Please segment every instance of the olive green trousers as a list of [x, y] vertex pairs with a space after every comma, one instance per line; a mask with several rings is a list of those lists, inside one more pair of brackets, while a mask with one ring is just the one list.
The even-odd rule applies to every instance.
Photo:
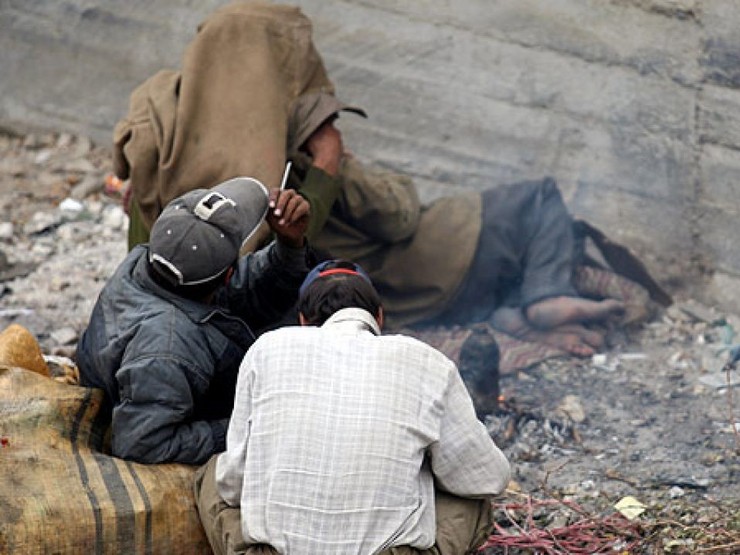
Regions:
[[[436, 544], [427, 550], [418, 550], [407, 546], [395, 547], [385, 550], [377, 555], [463, 555], [475, 553], [488, 537], [493, 528], [493, 517], [490, 498], [484, 499], [466, 499], [445, 492], [437, 491], [435, 500], [437, 524]], [[244, 542], [241, 529], [241, 518], [240, 509], [227, 505], [218, 494], [215, 478], [216, 455], [197, 471], [195, 479], [194, 490], [197, 508], [208, 539], [216, 555], [277, 555], [276, 551], [268, 545], [248, 545]]]

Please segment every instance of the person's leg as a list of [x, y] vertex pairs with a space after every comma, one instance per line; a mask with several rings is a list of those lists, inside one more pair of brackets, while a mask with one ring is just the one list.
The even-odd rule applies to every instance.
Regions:
[[461, 498], [455, 495], [437, 490], [435, 503], [437, 515], [437, 538], [435, 546], [429, 554], [440, 555], [450, 555], [473, 554], [483, 544], [492, 532], [493, 528], [493, 512], [490, 498], [478, 499]]
[[535, 327], [545, 330], [568, 324], [596, 322], [607, 322], [618, 319], [626, 312], [624, 303], [616, 299], [593, 300], [579, 297], [558, 296], [540, 300], [526, 307], [526, 319]]
[[608, 320], [620, 316], [624, 310], [623, 303], [614, 299], [594, 300], [580, 297], [573, 284], [573, 276], [576, 264], [580, 257], [574, 231], [573, 219], [568, 212], [555, 181], [548, 178], [537, 186], [523, 219], [522, 235], [527, 237], [522, 268], [521, 295], [520, 304], [523, 308], [526, 319], [533, 327], [542, 330], [554, 330], [561, 325], [578, 324]]
[[461, 498], [455, 495], [437, 490], [435, 494], [435, 500], [437, 528], [435, 545], [429, 549], [419, 550], [406, 546], [395, 547], [384, 551], [377, 555], [465, 555], [474, 554], [490, 535], [493, 529], [493, 513], [490, 498], [480, 499]]
[[144, 243], [148, 243], [149, 239], [149, 230], [144, 221], [138, 204], [134, 197], [130, 201], [129, 216], [128, 239], [128, 247], [129, 251], [133, 249], [134, 246]]
[[555, 297], [579, 297], [572, 282], [573, 274], [579, 254], [572, 220], [555, 181], [549, 177], [539, 182], [530, 183], [531, 194], [527, 199], [528, 203], [519, 212], [518, 232], [524, 241], [521, 252], [522, 260], [519, 306], [526, 307], [540, 300]]
[[230, 507], [223, 501], [218, 493], [215, 478], [217, 455], [215, 455], [195, 473], [194, 492], [197, 509], [207, 537], [215, 555], [278, 555], [272, 547], [259, 545], [249, 546], [244, 542], [241, 527], [241, 512], [239, 508]]
[[495, 329], [524, 341], [543, 343], [577, 356], [591, 356], [604, 345], [604, 334], [596, 330], [591, 330], [577, 324], [570, 324], [562, 325], [546, 330], [538, 329], [532, 326], [519, 308], [502, 307], [496, 310], [490, 320], [491, 326]]

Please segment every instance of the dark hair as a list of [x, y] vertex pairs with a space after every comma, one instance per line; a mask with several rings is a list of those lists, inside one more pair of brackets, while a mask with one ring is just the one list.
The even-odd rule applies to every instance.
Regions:
[[[306, 280], [311, 280], [302, 287], [297, 306], [298, 310], [310, 324], [321, 325], [336, 312], [344, 308], [359, 308], [367, 310], [374, 316], [378, 315], [381, 305], [380, 297], [367, 276], [358, 265], [345, 260], [333, 260], [323, 263], [312, 272]], [[346, 271], [337, 273], [337, 269]]]

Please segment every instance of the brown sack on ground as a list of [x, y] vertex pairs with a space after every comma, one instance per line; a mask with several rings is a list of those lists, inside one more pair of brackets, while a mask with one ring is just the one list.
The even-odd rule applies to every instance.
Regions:
[[0, 333], [0, 364], [10, 366], [21, 367], [49, 378], [50, 372], [36, 338], [23, 326], [16, 324], [11, 324]]
[[195, 467], [174, 464], [144, 465], [129, 462], [103, 454], [102, 449], [105, 426], [98, 418], [102, 394], [100, 390], [63, 384], [24, 369], [0, 366], [0, 553], [47, 554], [75, 554], [79, 553], [132, 554], [145, 553], [206, 554], [211, 552], [196, 512], [192, 492], [192, 483]]

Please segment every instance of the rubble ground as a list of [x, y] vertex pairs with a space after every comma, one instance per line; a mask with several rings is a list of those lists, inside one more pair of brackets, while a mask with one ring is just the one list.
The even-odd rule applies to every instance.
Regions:
[[[503, 399], [499, 410], [486, 416], [486, 426], [512, 462], [514, 482], [497, 504], [498, 543], [489, 543], [485, 553], [740, 553], [740, 387], [740, 373], [729, 364], [740, 341], [740, 317], [693, 301], [676, 292], [676, 303], [639, 328], [613, 333], [608, 350], [589, 359], [553, 359], [501, 380]], [[15, 322], [28, 328], [38, 339], [45, 354], [71, 356], [101, 287], [126, 253], [126, 216], [122, 208], [120, 184], [110, 178], [110, 153], [85, 138], [64, 134], [0, 136], [0, 330]], [[616, 506], [626, 498], [627, 509]]]

